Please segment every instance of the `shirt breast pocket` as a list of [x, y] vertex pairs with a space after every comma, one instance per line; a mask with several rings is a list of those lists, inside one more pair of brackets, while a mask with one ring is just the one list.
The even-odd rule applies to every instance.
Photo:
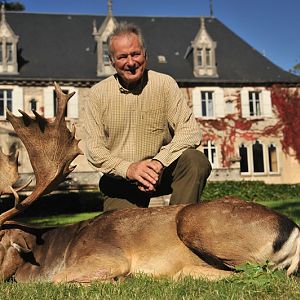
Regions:
[[140, 117], [141, 127], [145, 130], [152, 133], [160, 133], [164, 131], [167, 121], [164, 112], [163, 108], [156, 108], [158, 109], [154, 109], [146, 111], [142, 111]]

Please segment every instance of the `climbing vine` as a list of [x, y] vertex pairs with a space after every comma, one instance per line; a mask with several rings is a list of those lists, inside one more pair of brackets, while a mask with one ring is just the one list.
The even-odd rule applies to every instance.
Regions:
[[236, 113], [226, 115], [226, 117], [213, 120], [207, 120], [198, 118], [197, 120], [201, 125], [203, 136], [203, 143], [209, 141], [214, 141], [218, 140], [220, 142], [222, 166], [228, 168], [232, 163], [232, 158], [236, 156], [235, 143], [236, 139], [240, 138], [246, 141], [254, 141], [262, 137], [275, 137], [282, 136], [281, 144], [285, 153], [290, 154], [290, 149], [294, 150], [296, 158], [300, 163], [300, 100], [299, 93], [296, 89], [293, 93], [290, 89], [277, 86], [272, 86], [271, 91], [272, 104], [277, 118], [274, 124], [268, 126], [264, 125], [264, 118], [247, 119], [242, 117], [241, 110], [241, 102], [240, 97], [237, 98], [236, 105]]
[[294, 155], [300, 163], [300, 95], [298, 89], [285, 88], [278, 86], [274, 86], [272, 89], [272, 103], [275, 108], [277, 114], [279, 119], [278, 126], [283, 133], [283, 137], [281, 141], [283, 151], [287, 154]]

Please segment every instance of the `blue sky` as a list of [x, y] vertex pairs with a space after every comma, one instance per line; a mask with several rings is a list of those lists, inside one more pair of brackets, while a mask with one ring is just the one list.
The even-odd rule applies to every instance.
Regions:
[[[273, 62], [285, 70], [292, 68], [295, 64], [300, 63], [300, 0], [213, 0], [213, 8], [214, 16], [247, 42], [253, 47], [263, 54]], [[210, 0], [113, 0], [113, 15], [131, 16], [133, 15], [144, 16], [210, 16]], [[103, 15], [107, 14], [107, 0], [17, 0], [25, 5], [27, 12], [66, 13]]]

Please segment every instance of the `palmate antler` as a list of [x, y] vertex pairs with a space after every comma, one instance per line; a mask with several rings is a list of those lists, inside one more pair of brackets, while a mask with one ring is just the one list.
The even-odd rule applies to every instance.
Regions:
[[36, 185], [32, 193], [25, 199], [21, 202], [17, 203], [15, 207], [5, 212], [0, 215], [0, 225], [14, 216], [23, 211], [41, 196], [50, 192], [60, 183], [66, 180], [66, 177], [74, 170], [76, 166], [70, 167], [71, 162], [82, 153], [78, 146], [79, 141], [75, 137], [75, 126], [71, 133], [66, 125], [65, 118], [65, 112], [68, 101], [74, 94], [74, 92], [70, 94], [64, 94], [57, 83], [55, 83], [55, 89], [57, 97], [57, 112], [56, 117], [52, 122], [46, 119], [33, 110], [35, 118], [31, 117], [24, 112], [19, 110], [22, 115], [21, 117], [14, 116], [11, 112], [7, 111], [7, 118], [11, 123], [20, 139], [24, 144], [29, 156], [30, 160], [36, 179]]

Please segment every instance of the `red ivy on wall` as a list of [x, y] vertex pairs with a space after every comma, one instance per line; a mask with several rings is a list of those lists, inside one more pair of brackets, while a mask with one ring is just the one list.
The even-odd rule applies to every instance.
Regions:
[[226, 117], [213, 120], [196, 119], [201, 125], [203, 135], [202, 142], [213, 141], [220, 141], [222, 166], [228, 168], [232, 163], [231, 158], [236, 156], [235, 143], [237, 137], [238, 137], [246, 141], [254, 141], [262, 137], [268, 137], [282, 135], [283, 132], [283, 137], [281, 141], [284, 153], [290, 153], [289, 149], [293, 149], [296, 154], [296, 158], [300, 163], [300, 99], [299, 94], [296, 90], [293, 94], [289, 89], [276, 86], [272, 86], [271, 91], [272, 103], [275, 109], [275, 113], [277, 114], [278, 120], [275, 124], [271, 126], [261, 127], [261, 129], [253, 129], [253, 124], [258, 124], [263, 122], [264, 118], [256, 119], [248, 119], [241, 117], [241, 104], [240, 97], [237, 101], [236, 108], [237, 113], [227, 115]]
[[298, 161], [300, 163], [300, 97], [299, 90], [295, 89], [294, 90], [278, 86], [274, 86], [271, 91], [272, 103], [276, 110], [279, 119], [278, 126], [283, 133], [283, 137], [281, 141], [283, 151], [287, 154], [291, 154], [291, 150], [293, 150], [293, 153]]

